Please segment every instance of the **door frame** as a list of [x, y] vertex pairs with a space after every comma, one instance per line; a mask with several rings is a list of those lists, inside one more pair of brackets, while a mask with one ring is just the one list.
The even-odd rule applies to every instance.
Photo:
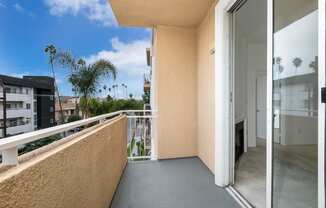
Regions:
[[[254, 117], [255, 115], [255, 125], [254, 123], [255, 129], [255, 134], [252, 134], [256, 136], [253, 138], [257, 138], [258, 137], [257, 134], [257, 125], [258, 127], [257, 122], [258, 124], [257, 120], [257, 116], [258, 100], [258, 92], [257, 94], [258, 86], [257, 88], [258, 82], [258, 78], [261, 77], [265, 76], [266, 78], [266, 82], [267, 80], [267, 72], [256, 72], [254, 77], [255, 81], [253, 84], [255, 85], [255, 97], [254, 95], [255, 103], [255, 109], [254, 113], [255, 111]], [[265, 135], [265, 138], [261, 138], [266, 140], [267, 139]], [[267, 97], [267, 93], [266, 91], [266, 95]], [[251, 99], [250, 97], [249, 99]], [[266, 130], [267, 132], [267, 129]]]
[[[237, 0], [220, 0], [215, 7], [215, 80], [214, 84], [215, 94], [215, 112], [214, 116], [215, 120], [214, 136], [215, 144], [215, 182], [217, 186], [226, 187], [231, 184], [233, 180], [230, 176], [232, 164], [230, 160], [231, 150], [231, 143], [230, 139], [232, 135], [230, 128], [233, 121], [232, 116], [232, 107], [228, 101], [232, 101], [233, 94], [230, 88], [231, 79], [230, 74], [230, 70], [232, 66], [231, 46], [231, 32], [230, 25], [232, 20], [229, 11], [237, 2]], [[325, 208], [325, 118], [325, 104], [321, 104], [321, 88], [326, 86], [325, 81], [325, 54], [325, 13], [326, 9], [325, 0], [319, 0], [318, 4], [319, 16], [319, 46], [323, 46], [318, 49], [319, 62], [318, 65], [320, 70], [318, 75], [319, 91], [319, 102], [318, 106], [319, 110], [318, 121], [318, 208]], [[273, 172], [273, 112], [272, 108], [273, 92], [273, 82], [272, 78], [273, 62], [273, 0], [267, 0], [267, 110], [267, 141], [266, 194], [266, 208], [272, 208]]]
[[[321, 88], [325, 86], [325, 38], [325, 12], [326, 4], [325, 0], [318, 0], [318, 46], [319, 44], [318, 53], [318, 92], [318, 208], [325, 208], [325, 118], [325, 105], [321, 101]], [[267, 48], [267, 111], [267, 170], [266, 196], [267, 208], [271, 208], [273, 205], [273, 134], [273, 71], [273, 41], [274, 7], [273, 0], [267, 0]]]
[[318, 202], [319, 208], [323, 208], [326, 206], [325, 199], [326, 195], [325, 194], [325, 159], [326, 155], [325, 150], [326, 152], [325, 146], [326, 142], [325, 141], [325, 120], [326, 118], [325, 113], [325, 104], [321, 100], [321, 88], [325, 87], [326, 73], [325, 56], [326, 46], [325, 42], [326, 36], [325, 28], [326, 20], [325, 21], [326, 15], [325, 16], [326, 6], [326, 0], [318, 0], [318, 15], [319, 13], [318, 22], [319, 26], [318, 27], [318, 46], [319, 44], [318, 53], [318, 85], [318, 127]]

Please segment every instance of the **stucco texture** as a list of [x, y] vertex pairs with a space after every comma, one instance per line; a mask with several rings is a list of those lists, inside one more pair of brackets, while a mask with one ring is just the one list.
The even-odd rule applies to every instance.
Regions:
[[215, 46], [215, 3], [209, 11], [197, 30], [197, 61], [198, 65], [197, 69], [198, 101], [198, 107], [197, 111], [198, 117], [198, 133], [197, 137], [198, 141], [198, 156], [214, 174], [215, 159], [214, 161], [215, 156], [214, 127], [215, 104], [214, 100], [214, 68], [215, 70], [214, 61], [214, 57], [213, 50]]
[[194, 27], [186, 27], [156, 26], [154, 36], [154, 66], [155, 74], [154, 78], [155, 82], [155, 107], [158, 111], [156, 127], [157, 149], [158, 159], [198, 156], [214, 174], [215, 159], [214, 144], [215, 137], [214, 126], [214, 69], [214, 61], [215, 33], [215, 14], [214, 9], [217, 1], [215, 1], [204, 17], [199, 25]]
[[195, 27], [201, 22], [210, 6], [214, 0], [146, 0], [109, 0], [110, 4], [111, 5], [118, 23], [125, 26], [137, 26], [150, 27], [154, 25], [176, 26], [181, 27]]
[[54, 148], [0, 174], [0, 208], [101, 208], [108, 207], [110, 203], [123, 171], [127, 162], [127, 134], [126, 136], [127, 121], [125, 117], [119, 117], [71, 140], [66, 143]]
[[197, 156], [197, 72], [196, 31], [194, 28], [188, 28], [161, 26], [157, 26], [155, 30], [155, 55], [157, 58], [155, 64], [155, 77], [156, 87], [155, 91], [156, 97], [156, 104], [155, 109], [158, 109], [156, 128], [157, 132], [157, 149], [158, 159], [162, 159], [182, 157]]

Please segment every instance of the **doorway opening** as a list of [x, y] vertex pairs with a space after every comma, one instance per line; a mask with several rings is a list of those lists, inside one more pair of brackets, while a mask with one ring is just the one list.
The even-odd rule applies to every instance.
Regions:
[[240, 2], [237, 7], [232, 10], [232, 34], [233, 38], [232, 43], [232, 78], [231, 87], [233, 93], [232, 112], [233, 121], [231, 127], [233, 132], [231, 133], [233, 142], [231, 146], [233, 154], [231, 164], [233, 164], [233, 169], [231, 178], [233, 178], [233, 187], [251, 204], [255, 207], [266, 207], [266, 133], [267, 123], [266, 119], [267, 99], [267, 10], [267, 0], [248, 0]]

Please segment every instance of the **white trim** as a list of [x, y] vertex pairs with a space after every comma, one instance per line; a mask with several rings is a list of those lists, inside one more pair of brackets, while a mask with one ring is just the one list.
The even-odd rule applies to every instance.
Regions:
[[128, 157], [128, 160], [138, 160], [149, 159], [150, 161], [151, 157], [152, 156], [136, 156], [132, 157]]
[[156, 118], [156, 116], [148, 115], [143, 116], [139, 116], [135, 115], [137, 116], [127, 116], [127, 118], [150, 118], [148, 119]]
[[273, 158], [273, 111], [272, 107], [273, 93], [273, 0], [267, 0], [267, 104], [266, 110], [267, 114], [267, 127], [266, 132], [267, 130], [266, 143], [266, 161], [267, 165], [266, 170], [266, 208], [272, 208], [272, 195], [273, 185], [272, 181], [273, 176], [272, 172]]
[[[151, 97], [150, 99], [151, 109], [157, 109], [157, 98], [158, 74], [156, 70], [157, 56], [156, 57], [157, 52], [156, 50], [157, 38], [157, 34], [156, 30], [157, 30], [154, 26], [152, 29], [152, 66], [151, 89]], [[151, 152], [151, 156], [152, 160], [157, 160], [158, 158], [158, 135], [157, 130], [158, 132], [157, 122], [158, 124], [157, 119], [153, 119], [151, 125], [151, 130], [152, 128], [151, 134], [152, 142], [151, 140], [152, 147]], [[159, 113], [155, 114], [158, 115], [158, 114]]]
[[[3, 160], [3, 164], [7, 164], [14, 165], [18, 164], [18, 146], [44, 138], [50, 136], [67, 131], [96, 122], [102, 122], [109, 118], [111, 118], [121, 114], [136, 113], [156, 112], [149, 110], [126, 110], [124, 111], [119, 111], [90, 118], [61, 125], [36, 131], [31, 132], [18, 135], [1, 139], [0, 142], [0, 150], [4, 154]], [[14, 155], [14, 150], [16, 152]]]
[[326, 8], [325, 4], [326, 4], [325, 0], [319, 0], [318, 11], [319, 17], [318, 21], [319, 26], [318, 37], [318, 44], [319, 48], [318, 55], [319, 59], [318, 60], [318, 69], [319, 67], [318, 74], [318, 96], [319, 104], [318, 109], [319, 107], [318, 118], [318, 208], [325, 208], [325, 118], [325, 104], [321, 104], [321, 88], [325, 86], [325, 75], [326, 77], [325, 71], [326, 67], [325, 62], [325, 35], [326, 37], [325, 28], [325, 12]]
[[5, 166], [9, 166], [18, 164], [18, 149], [17, 147], [13, 147], [13, 148], [3, 150], [2, 153], [3, 165]]
[[227, 186], [229, 187], [226, 187], [227, 192], [233, 197], [242, 208], [252, 208], [254, 207], [250, 204], [248, 202], [240, 193], [239, 195], [239, 192], [231, 186]]
[[230, 127], [230, 98], [229, 88], [230, 57], [229, 48], [230, 42], [230, 30], [229, 25], [230, 15], [228, 11], [237, 0], [220, 0], [217, 4], [215, 8], [215, 78], [214, 86], [215, 92], [215, 116], [214, 114], [215, 122], [214, 134], [215, 140], [215, 184], [222, 187], [229, 185], [230, 181], [230, 176], [229, 172], [230, 168], [230, 162], [229, 158], [230, 152]]

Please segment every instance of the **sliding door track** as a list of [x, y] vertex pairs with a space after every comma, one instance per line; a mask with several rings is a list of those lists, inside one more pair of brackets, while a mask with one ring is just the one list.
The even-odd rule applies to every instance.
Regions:
[[242, 208], [255, 208], [252, 204], [233, 187], [232, 186], [228, 186], [225, 188], [232, 197], [239, 203]]

